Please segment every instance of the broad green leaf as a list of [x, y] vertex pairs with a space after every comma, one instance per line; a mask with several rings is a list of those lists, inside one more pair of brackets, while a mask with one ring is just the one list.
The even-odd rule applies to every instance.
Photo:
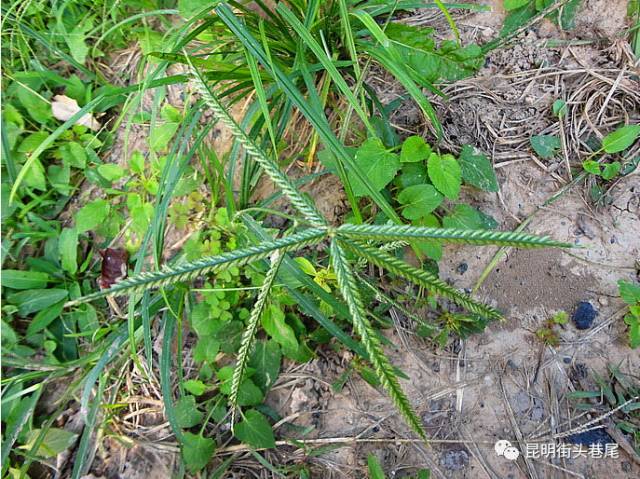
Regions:
[[[51, 428], [45, 433], [44, 438], [37, 451], [36, 455], [47, 458], [52, 458], [56, 456], [72, 446], [75, 442], [77, 438], [77, 434], [71, 432], [60, 428]], [[41, 432], [41, 429], [33, 429], [28, 433], [26, 443], [19, 448], [29, 450], [34, 446], [37, 439]]]
[[178, 0], [178, 9], [181, 16], [186, 19], [190, 18], [204, 8], [205, 6], [210, 5], [213, 7], [216, 4], [210, 0]]
[[110, 163], [98, 165], [97, 169], [100, 175], [110, 182], [116, 181], [125, 176], [126, 170], [118, 165]]
[[452, 214], [448, 215], [443, 218], [443, 228], [470, 229], [494, 229], [497, 225], [494, 219], [489, 216], [482, 213], [476, 209], [466, 204], [459, 204], [455, 206]]
[[397, 198], [399, 202], [403, 205], [402, 214], [406, 219], [414, 220], [426, 216], [439, 206], [443, 200], [443, 196], [432, 186], [427, 184], [411, 186], [401, 191]]
[[566, 115], [567, 108], [565, 100], [559, 99], [555, 100], [552, 106], [552, 110], [554, 115], [560, 117], [562, 117]]
[[256, 410], [252, 409], [244, 413], [244, 420], [237, 424], [234, 429], [234, 435], [242, 442], [256, 448], [271, 448], [275, 447], [275, 440], [271, 426], [265, 417]]
[[[378, 191], [385, 187], [395, 176], [400, 166], [400, 163], [397, 155], [386, 150], [380, 139], [372, 138], [364, 142], [358, 149], [355, 156], [355, 161], [367, 178], [369, 183], [374, 190]], [[356, 196], [363, 196], [367, 194], [367, 187], [351, 172], [347, 173], [352, 184], [353, 192]]]
[[180, 124], [176, 122], [167, 122], [165, 123], [155, 125], [151, 131], [149, 137], [149, 146], [153, 151], [158, 152], [164, 151], [175, 134]]
[[416, 185], [428, 183], [429, 181], [426, 163], [403, 163], [401, 169], [401, 173], [396, 177], [395, 184], [401, 189]]
[[196, 344], [195, 348], [193, 350], [193, 357], [196, 362], [206, 362], [213, 363], [220, 349], [220, 343], [211, 337], [201, 337]]
[[32, 313], [37, 312], [54, 304], [66, 298], [68, 294], [67, 290], [61, 289], [35, 289], [11, 294], [7, 296], [7, 301], [12, 304], [18, 307], [18, 311], [21, 316], [26, 316]]
[[198, 336], [200, 338], [211, 336], [219, 327], [218, 322], [213, 319], [210, 314], [210, 308], [208, 304], [204, 302], [201, 302], [194, 306], [191, 312], [190, 323], [191, 321], [191, 326]]
[[27, 328], [26, 337], [29, 338], [44, 329], [56, 319], [60, 316], [64, 308], [64, 300], [59, 302], [39, 311], [30, 322]]
[[547, 159], [552, 158], [561, 147], [561, 143], [559, 137], [552, 135], [535, 135], [530, 138], [530, 142], [532, 147], [537, 154], [542, 158]]
[[87, 156], [85, 148], [80, 144], [76, 142], [67, 142], [58, 148], [57, 153], [65, 164], [80, 169], [86, 168]]
[[183, 460], [188, 471], [192, 473], [196, 473], [205, 467], [212, 457], [215, 450], [215, 444], [214, 440], [210, 438], [206, 438], [199, 434], [194, 434], [186, 431], [182, 436], [181, 440]]
[[312, 263], [307, 259], [301, 256], [293, 259], [298, 263], [298, 264], [304, 273], [311, 276], [315, 276], [316, 274], [316, 270]]
[[240, 384], [238, 393], [237, 404], [240, 406], [254, 406], [258, 405], [262, 403], [264, 399], [264, 395], [260, 388], [259, 389], [251, 379], [246, 379]]
[[633, 305], [640, 302], [640, 284], [635, 284], [629, 281], [619, 280], [618, 283], [619, 292], [621, 297], [626, 304]]
[[185, 390], [196, 396], [200, 396], [205, 392], [207, 388], [206, 384], [199, 380], [195, 380], [191, 379], [183, 382], [183, 386]]
[[94, 229], [105, 221], [110, 211], [110, 203], [106, 200], [98, 199], [86, 204], [75, 215], [76, 228], [79, 233]]
[[457, 198], [461, 185], [461, 169], [459, 163], [451, 154], [439, 155], [433, 152], [428, 159], [428, 173], [432, 183], [438, 190], [448, 198], [453, 199]]
[[602, 147], [606, 153], [615, 153], [623, 151], [632, 145], [640, 135], [640, 124], [635, 125], [627, 125], [617, 129], [603, 138]]
[[620, 162], [616, 161], [611, 163], [605, 164], [602, 172], [601, 177], [605, 180], [610, 180], [617, 176], [620, 171], [622, 166]]
[[80, 64], [84, 64], [89, 50], [89, 48], [86, 43], [86, 32], [91, 29], [92, 23], [90, 20], [76, 25], [71, 32], [67, 32], [64, 37], [73, 58]]
[[26, 136], [21, 142], [17, 149], [18, 153], [31, 153], [50, 135], [45, 131], [37, 131], [39, 132], [32, 133]]
[[427, 159], [431, 153], [431, 149], [422, 137], [416, 135], [409, 137], [403, 142], [400, 155], [400, 163], [406, 163], [419, 162]]
[[64, 228], [60, 235], [58, 243], [58, 250], [62, 268], [70, 274], [73, 275], [77, 272], [77, 258], [78, 238], [78, 234], [75, 228]]
[[460, 164], [462, 177], [465, 182], [480, 189], [491, 192], [497, 192], [499, 187], [493, 166], [488, 158], [484, 153], [469, 145], [464, 145], [462, 149], [458, 160]]
[[521, 7], [526, 5], [531, 1], [529, 0], [504, 0], [503, 2], [503, 6], [506, 11], [510, 11]]
[[283, 347], [295, 350], [298, 348], [298, 341], [292, 328], [286, 323], [284, 313], [277, 305], [271, 304], [265, 310], [261, 318], [263, 327], [268, 334]]
[[191, 395], [186, 395], [178, 400], [175, 405], [175, 409], [176, 417], [179, 427], [184, 428], [190, 428], [202, 422], [204, 415], [197, 407], [195, 397]]
[[2, 270], [2, 286], [19, 290], [33, 289], [46, 288], [47, 283], [51, 281], [51, 277], [47, 273], [35, 271], [28, 271], [8, 269], [6, 270]]
[[372, 454], [369, 454], [367, 460], [369, 479], [386, 479], [384, 472], [376, 456]]
[[273, 340], [265, 341], [257, 341], [253, 352], [249, 361], [249, 366], [255, 370], [252, 380], [266, 393], [275, 382], [279, 374], [282, 354], [279, 346], [277, 342]]
[[624, 318], [624, 322], [628, 325], [629, 331], [628, 330], [629, 344], [632, 349], [640, 348], [640, 314], [634, 314], [628, 313]]
[[584, 170], [590, 173], [598, 176], [601, 175], [601, 166], [597, 161], [591, 160], [585, 160], [582, 164]]
[[17, 91], [17, 95], [20, 102], [29, 115], [37, 122], [43, 124], [52, 118], [52, 113], [50, 103], [44, 99], [38, 94], [32, 90], [27, 88], [26, 86], [20, 85]]
[[31, 188], [43, 191], [47, 190], [46, 183], [45, 171], [42, 164], [39, 159], [34, 160], [28, 168], [28, 169], [24, 178], [25, 185]]
[[138, 151], [134, 151], [129, 160], [129, 167], [132, 172], [140, 175], [144, 174], [145, 168], [145, 159], [142, 153]]

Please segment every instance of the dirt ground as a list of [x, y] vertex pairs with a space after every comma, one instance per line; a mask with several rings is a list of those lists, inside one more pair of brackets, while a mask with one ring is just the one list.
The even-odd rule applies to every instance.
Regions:
[[[501, 187], [497, 194], [465, 190], [466, 199], [498, 221], [501, 229], [513, 229], [530, 218], [526, 231], [544, 234], [582, 247], [569, 251], [507, 251], [481, 283], [475, 294], [505, 312], [506, 321], [439, 351], [414, 335], [409, 320], [391, 309], [395, 327], [386, 334], [397, 347], [386, 349], [392, 360], [410, 379], [401, 381], [433, 440], [429, 446], [417, 441], [399, 417], [388, 398], [354, 375], [338, 393], [331, 387], [352, 360], [348, 353], [323, 352], [309, 364], [287, 366], [267, 399], [285, 420], [276, 429], [281, 437], [298, 437], [302, 427], [314, 426], [305, 437], [311, 446], [328, 446], [328, 453], [309, 459], [290, 446], [264, 455], [274, 462], [310, 461], [315, 477], [363, 478], [368, 453], [376, 454], [389, 478], [408, 476], [424, 466], [437, 478], [640, 478], [640, 463], [621, 448], [619, 458], [520, 458], [514, 462], [497, 455], [493, 447], [497, 440], [508, 440], [522, 452], [530, 444], [549, 444], [599, 417], [597, 413], [582, 413], [567, 397], [568, 392], [594, 387], [594, 374], [605, 375], [609, 364], [638, 379], [640, 354], [628, 348], [620, 312], [624, 304], [617, 296], [617, 280], [637, 280], [640, 254], [640, 174], [636, 172], [612, 183], [600, 205], [589, 200], [589, 184], [577, 183], [552, 204], [542, 204], [571, 181], [566, 165], [578, 166], [585, 135], [601, 137], [622, 121], [640, 123], [640, 87], [637, 70], [619, 37], [625, 28], [625, 0], [585, 0], [574, 31], [562, 32], [546, 20], [516, 42], [491, 54], [479, 75], [444, 88], [450, 99], [437, 105], [445, 131], [444, 146], [454, 150], [464, 143], [476, 145], [492, 157]], [[148, 404], [129, 419], [143, 429], [134, 446], [125, 448], [111, 439], [99, 453], [91, 478], [113, 471], [123, 478], [170, 477], [177, 451], [164, 418], [152, 416], [162, 411], [158, 388], [131, 384], [131, 390], [147, 396]], [[498, 249], [454, 246], [446, 248], [440, 267], [441, 276], [460, 288], [473, 290]], [[579, 302], [588, 302], [599, 312], [591, 329], [578, 331], [572, 322], [561, 327], [558, 346], [543, 346], [534, 333], [557, 311], [573, 313]], [[504, 16], [501, 0], [492, 1], [493, 11], [456, 17], [464, 39], [485, 42], [498, 34]], [[542, 161], [531, 155], [528, 140], [532, 134], [558, 134], [564, 136], [564, 154], [558, 160]], [[415, 107], [408, 105], [394, 114], [393, 122], [406, 134], [429, 134]], [[336, 184], [316, 184], [312, 193], [329, 216], [344, 208], [344, 197], [335, 194]], [[388, 77], [370, 80], [385, 101], [404, 93]], [[552, 102], [559, 97], [568, 101], [568, 115], [562, 127], [550, 112]], [[256, 473], [250, 455], [240, 457], [234, 477], [251, 477]], [[426, 9], [405, 20], [417, 24], [432, 24], [435, 12]], [[595, 422], [615, 434], [607, 418]], [[564, 40], [560, 46], [549, 46], [548, 39]]]

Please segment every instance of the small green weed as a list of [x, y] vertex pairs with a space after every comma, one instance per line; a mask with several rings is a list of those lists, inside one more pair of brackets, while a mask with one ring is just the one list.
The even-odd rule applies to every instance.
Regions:
[[624, 317], [624, 321], [628, 327], [629, 344], [631, 348], [636, 348], [640, 347], [640, 285], [621, 280], [618, 283], [619, 291], [620, 295], [624, 302], [628, 305], [629, 311]]

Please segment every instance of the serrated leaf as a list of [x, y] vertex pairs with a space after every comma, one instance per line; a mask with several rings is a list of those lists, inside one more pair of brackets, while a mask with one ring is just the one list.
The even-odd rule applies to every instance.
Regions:
[[561, 143], [559, 137], [552, 135], [535, 135], [530, 138], [531, 145], [534, 150], [541, 158], [546, 159], [552, 158], [561, 147]]
[[464, 145], [459, 156], [459, 161], [463, 180], [467, 183], [480, 189], [491, 192], [497, 192], [499, 187], [493, 166], [488, 158], [484, 153], [469, 145]]
[[120, 179], [126, 174], [126, 170], [118, 165], [110, 163], [106, 163], [98, 166], [97, 169], [99, 174], [108, 181], [112, 182]]
[[197, 408], [195, 397], [191, 395], [186, 395], [178, 400], [175, 405], [175, 411], [176, 417], [179, 427], [184, 428], [190, 428], [200, 423], [204, 417], [204, 414], [199, 410]]
[[87, 157], [85, 149], [83, 146], [76, 142], [68, 142], [58, 148], [57, 153], [61, 158], [64, 164], [75, 168], [84, 169], [86, 166]]
[[206, 384], [199, 380], [195, 380], [191, 379], [183, 382], [183, 386], [185, 390], [186, 390], [195, 396], [199, 396], [203, 394], [207, 389]]
[[597, 161], [593, 160], [585, 160], [582, 164], [584, 170], [590, 173], [598, 176], [601, 175], [601, 166]]
[[476, 209], [466, 204], [457, 204], [450, 215], [445, 216], [443, 219], [443, 227], [447, 228], [466, 229], [494, 229], [498, 224], [489, 216], [482, 213]]
[[528, 4], [530, 0], [504, 0], [503, 3], [503, 7], [505, 11], [510, 11], [519, 8]]
[[246, 412], [243, 420], [234, 427], [234, 435], [242, 442], [256, 448], [271, 448], [275, 447], [275, 440], [272, 428], [268, 421], [261, 413], [253, 409]]
[[76, 228], [79, 233], [94, 229], [105, 221], [110, 211], [110, 203], [106, 200], [98, 199], [86, 204], [75, 215]]
[[78, 234], [76, 228], [64, 228], [60, 235], [58, 243], [58, 250], [62, 269], [73, 275], [77, 272], [77, 260]]
[[265, 310], [262, 316], [262, 326], [269, 335], [282, 346], [296, 351], [298, 347], [298, 341], [292, 328], [286, 323], [284, 312], [277, 306], [271, 303]]
[[54, 304], [64, 299], [69, 295], [66, 289], [37, 289], [19, 292], [8, 295], [7, 300], [9, 303], [18, 307], [18, 313], [22, 316], [26, 316], [32, 313], [37, 312]]
[[279, 374], [282, 354], [279, 345], [274, 340], [268, 341], [258, 341], [252, 354], [249, 361], [249, 366], [256, 370], [252, 378], [255, 382], [265, 393], [275, 382]]
[[619, 279], [618, 284], [619, 292], [621, 297], [626, 304], [633, 305], [640, 302], [640, 285], [628, 281], [620, 280]]
[[611, 163], [605, 164], [605, 165], [602, 171], [601, 176], [604, 180], [610, 180], [617, 176], [621, 169], [621, 163], [616, 161]]
[[412, 220], [418, 219], [427, 215], [437, 208], [443, 202], [443, 196], [431, 185], [424, 184], [411, 186], [401, 191], [397, 198], [399, 202], [403, 205], [402, 214], [405, 218]]
[[439, 155], [433, 152], [428, 159], [428, 172], [430, 180], [437, 189], [448, 198], [453, 199], [457, 198], [460, 190], [462, 177], [460, 165], [451, 154]]
[[47, 283], [51, 281], [52, 279], [47, 273], [35, 271], [28, 271], [8, 269], [6, 270], [2, 270], [2, 286], [18, 290], [37, 289], [46, 287]]
[[[379, 191], [392, 181], [400, 167], [400, 163], [397, 155], [386, 150], [380, 139], [372, 138], [364, 142], [357, 150], [354, 161], [360, 168], [363, 173], [367, 178], [369, 183], [374, 190]], [[352, 185], [353, 193], [357, 196], [363, 196], [367, 194], [367, 187], [351, 172], [347, 172]]]
[[[56, 456], [72, 446], [75, 442], [77, 438], [77, 434], [71, 432], [64, 429], [56, 428], [49, 428], [46, 432], [42, 441], [36, 452], [37, 456], [48, 458], [52, 458]], [[26, 443], [19, 448], [23, 449], [30, 450], [35, 444], [42, 429], [33, 429], [28, 434]]]
[[400, 155], [400, 163], [408, 163], [419, 162], [427, 159], [431, 153], [431, 149], [422, 137], [415, 135], [409, 137], [403, 142]]
[[640, 124], [636, 125], [627, 125], [619, 128], [613, 132], [605, 136], [602, 141], [602, 147], [606, 153], [615, 153], [623, 151], [632, 145], [640, 135]]
[[206, 466], [212, 457], [215, 450], [215, 442], [210, 438], [206, 438], [199, 434], [197, 435], [186, 431], [182, 436], [181, 440], [182, 446], [182, 454], [186, 468], [189, 472], [194, 473], [198, 472]]

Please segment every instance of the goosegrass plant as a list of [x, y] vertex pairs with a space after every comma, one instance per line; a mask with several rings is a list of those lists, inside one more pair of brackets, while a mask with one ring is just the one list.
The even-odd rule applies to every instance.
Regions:
[[491, 319], [500, 319], [500, 314], [491, 307], [465, 295], [425, 270], [414, 267], [375, 246], [378, 242], [435, 240], [475, 244], [509, 245], [522, 247], [569, 246], [550, 239], [522, 233], [392, 225], [368, 225], [346, 224], [336, 227], [329, 225], [308, 197], [303, 196], [266, 153], [254, 143], [230, 116], [225, 107], [206, 84], [202, 77], [195, 73], [195, 79], [202, 97], [217, 119], [224, 124], [290, 201], [308, 226], [289, 235], [264, 241], [226, 253], [176, 265], [167, 266], [157, 271], [138, 274], [118, 283], [107, 290], [99, 291], [73, 301], [68, 306], [89, 302], [105, 296], [129, 294], [156, 288], [166, 288], [177, 283], [188, 282], [207, 273], [218, 273], [268, 258], [270, 266], [244, 330], [231, 381], [230, 407], [236, 410], [241, 386], [245, 377], [249, 353], [254, 342], [259, 320], [264, 314], [270, 291], [285, 255], [322, 242], [329, 242], [330, 260], [340, 294], [345, 303], [355, 331], [360, 338], [366, 357], [371, 363], [378, 379], [408, 423], [417, 434], [426, 439], [421, 423], [400, 386], [394, 369], [383, 351], [381, 341], [367, 314], [348, 252], [352, 252], [377, 266], [425, 288], [434, 294], [449, 299], [472, 313]]
[[[486, 230], [489, 221], [478, 212], [438, 203], [439, 215], [454, 222], [433, 222], [421, 212], [433, 197], [456, 200], [461, 182], [493, 191], [495, 179], [472, 149], [457, 156], [443, 154], [417, 137], [391, 146], [380, 141], [380, 103], [364, 83], [363, 55], [387, 68], [402, 83], [430, 121], [437, 139], [438, 123], [421, 88], [436, 92], [435, 82], [470, 75], [482, 61], [476, 49], [453, 42], [436, 44], [428, 30], [418, 43], [416, 29], [390, 21], [399, 8], [415, 8], [414, 2], [290, 2], [273, 11], [260, 4], [261, 15], [238, 4], [216, 3], [215, 16], [208, 6], [191, 9], [193, 17], [179, 28], [168, 52], [155, 52], [156, 69], [139, 84], [121, 88], [104, 84], [100, 77], [14, 73], [7, 98], [17, 106], [4, 111], [3, 120], [12, 125], [3, 139], [3, 205], [10, 205], [2, 221], [13, 230], [3, 241], [3, 257], [16, 266], [2, 272], [12, 298], [3, 309], [3, 366], [12, 370], [3, 380], [3, 473], [26, 474], [34, 460], [50, 459], [75, 444], [77, 449], [71, 477], [86, 475], [97, 446], [92, 435], [109, 430], [100, 405], [113, 407], [121, 381], [107, 366], [128, 361], [151, 380], [158, 366], [165, 413], [182, 450], [185, 468], [195, 473], [206, 465], [217, 444], [207, 433], [208, 424], [228, 421], [236, 438], [254, 448], [276, 446], [263, 399], [278, 375], [281, 355], [301, 362], [312, 358], [311, 346], [334, 339], [357, 354], [358, 369], [372, 384], [383, 386], [413, 431], [426, 440], [423, 428], [398, 380], [403, 375], [383, 352], [382, 320], [363, 306], [366, 301], [390, 297], [361, 271], [366, 263], [428, 291], [432, 306], [442, 297], [465, 309], [444, 333], [463, 331], [458, 325], [500, 319], [499, 311], [452, 288], [431, 270], [411, 266], [398, 256], [399, 246], [410, 245], [428, 255], [443, 242], [540, 247], [568, 246], [542, 236]], [[287, 147], [295, 111], [304, 116], [312, 128], [307, 159], [323, 147], [349, 195], [353, 221], [332, 226], [306, 194], [281, 170], [281, 157], [298, 154]], [[143, 92], [157, 88], [152, 115], [136, 117], [152, 125], [149, 156], [130, 151], [125, 165], [106, 165], [98, 154], [111, 144], [108, 135], [91, 133], [73, 125], [85, 114], [124, 104], [124, 111], [134, 111]], [[114, 239], [120, 229], [134, 262], [132, 276], [98, 292], [91, 282], [96, 265], [91, 246], [94, 236]], [[264, 172], [296, 210], [293, 216], [250, 204], [251, 188]], [[167, 265], [164, 258], [167, 222], [181, 230], [196, 216], [204, 226]], [[218, 158], [204, 141], [216, 122], [200, 123], [206, 109], [231, 132], [236, 144], [227, 158]], [[65, 122], [48, 117], [43, 106], [61, 87], [68, 96], [77, 86], [79, 110]], [[163, 86], [189, 81], [196, 85], [199, 99], [182, 111], [164, 103]], [[86, 178], [103, 195], [84, 204], [68, 223], [56, 218]], [[71, 399], [78, 398], [85, 426], [79, 435], [54, 426], [55, 422]], [[50, 415], [40, 419], [35, 412], [44, 391], [66, 377], [74, 377]], [[364, 169], [362, 159], [372, 158], [393, 155], [400, 164], [381, 185]], [[199, 368], [197, 377], [183, 377], [184, 318], [198, 338], [192, 355]], [[115, 21], [85, 40], [94, 50], [122, 26], [147, 19], [146, 13]], [[128, 295], [125, 322], [112, 316], [102, 298]], [[358, 115], [353, 150], [333, 131], [351, 128], [342, 107]], [[238, 123], [230, 116], [229, 108], [253, 90], [257, 94]], [[270, 230], [259, 222], [269, 212], [289, 220], [285, 231]], [[152, 323], [157, 316], [163, 331], [160, 361], [155, 364]], [[159, 78], [172, 61], [189, 66], [188, 73]], [[88, 156], [85, 163], [63, 156], [73, 142]], [[69, 52], [60, 56], [81, 73], [92, 72]], [[45, 130], [27, 150], [15, 152], [42, 125]], [[15, 20], [30, 42], [40, 42], [38, 33]], [[234, 194], [234, 171], [242, 167], [241, 192]], [[195, 185], [202, 182], [211, 195], [207, 206]], [[18, 261], [35, 250], [27, 271]], [[64, 53], [64, 45], [47, 42], [48, 50]], [[190, 50], [195, 40], [214, 50]], [[225, 367], [218, 365], [219, 353], [233, 361]], [[330, 107], [338, 115], [330, 121], [324, 111]], [[37, 180], [46, 169], [44, 191]], [[189, 165], [197, 157], [201, 171]], [[97, 140], [105, 146], [90, 151]]]

